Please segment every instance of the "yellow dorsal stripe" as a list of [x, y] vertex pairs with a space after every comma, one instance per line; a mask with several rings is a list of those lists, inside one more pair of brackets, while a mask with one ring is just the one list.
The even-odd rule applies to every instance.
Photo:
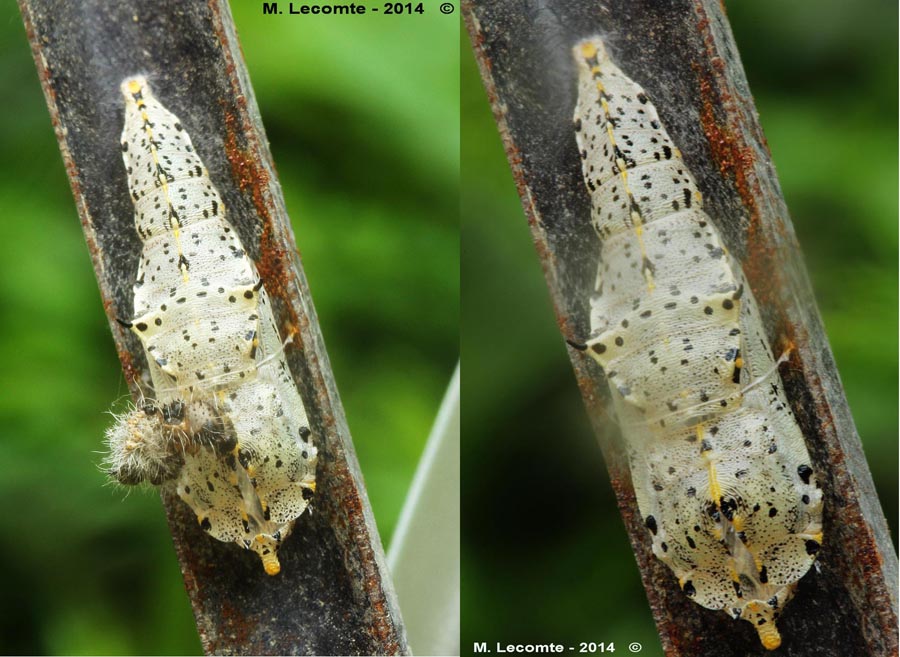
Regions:
[[[704, 460], [706, 464], [708, 477], [709, 489], [709, 496], [712, 502], [719, 508], [722, 495], [722, 489], [718, 479], [715, 460], [709, 457], [707, 452], [703, 452]], [[695, 433], [697, 437], [698, 441], [702, 445], [704, 438], [704, 432], [702, 424], [698, 424], [695, 428]]]
[[[607, 134], [614, 152], [617, 150], [615, 137], [612, 127], [611, 112], [605, 97], [605, 88], [599, 80], [595, 83], [600, 94], [600, 102], [607, 119], [606, 124]], [[642, 219], [640, 214], [629, 209], [643, 263], [648, 261], [647, 253], [643, 238]], [[625, 192], [630, 202], [631, 207], [635, 206], [634, 198], [629, 186], [625, 159], [616, 159], [616, 165], [618, 166]], [[643, 269], [649, 292], [655, 288], [652, 272], [647, 268]], [[599, 67], [591, 67], [592, 72], [599, 72]], [[597, 49], [592, 48], [595, 54]]]
[[[144, 100], [137, 101], [137, 106], [140, 111], [144, 129], [153, 163], [168, 207], [172, 207], [166, 176], [160, 173], [160, 165], [157, 150], [153, 138], [153, 131], [149, 124], [149, 118]], [[188, 269], [184, 266], [183, 252], [180, 238], [180, 224], [175, 216], [171, 214], [170, 219], [173, 231], [173, 237], [178, 255], [178, 261], [185, 284], [189, 279]], [[143, 88], [135, 79], [128, 83], [128, 90], [133, 94], [143, 93]]]

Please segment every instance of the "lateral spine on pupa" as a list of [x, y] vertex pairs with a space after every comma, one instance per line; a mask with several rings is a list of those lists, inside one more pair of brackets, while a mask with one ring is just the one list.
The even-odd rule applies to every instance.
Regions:
[[781, 641], [775, 622], [801, 577], [810, 567], [821, 543], [822, 496], [814, 477], [804, 439], [787, 403], [755, 302], [738, 263], [731, 258], [703, 205], [702, 194], [646, 93], [611, 61], [599, 37], [580, 42], [573, 51], [580, 72], [575, 128], [585, 182], [592, 199], [592, 223], [601, 241], [597, 285], [591, 300], [591, 334], [586, 351], [603, 367], [625, 438], [638, 505], [653, 542], [653, 552], [674, 571], [684, 592], [701, 605], [752, 621], [765, 648], [774, 649]]

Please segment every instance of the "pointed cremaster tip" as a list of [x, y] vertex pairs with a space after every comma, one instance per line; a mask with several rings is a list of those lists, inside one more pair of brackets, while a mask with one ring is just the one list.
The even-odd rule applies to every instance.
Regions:
[[271, 553], [261, 555], [261, 557], [265, 571], [268, 575], [273, 576], [279, 574], [281, 568], [279, 560], [274, 552], [269, 552]]
[[781, 644], [781, 637], [774, 621], [770, 621], [756, 627], [762, 645], [768, 650], [776, 650]]

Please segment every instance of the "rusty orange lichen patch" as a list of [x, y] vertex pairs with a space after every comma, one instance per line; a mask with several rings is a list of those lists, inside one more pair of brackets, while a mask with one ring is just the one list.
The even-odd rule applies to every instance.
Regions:
[[365, 521], [362, 500], [353, 492], [353, 482], [347, 470], [343, 469], [330, 479], [335, 488], [329, 498], [344, 513], [338, 514], [336, 525], [354, 539], [352, 543], [358, 546], [357, 555], [350, 555], [351, 562], [357, 559], [361, 568], [357, 575], [360, 579], [370, 605], [367, 614], [371, 620], [368, 626], [368, 633], [378, 645], [383, 646], [384, 654], [398, 654], [400, 648], [386, 602], [379, 572], [375, 564], [372, 548], [365, 540], [358, 540], [366, 534]]
[[119, 349], [118, 352], [122, 366], [124, 376], [126, 381], [130, 382], [134, 385], [137, 385], [140, 380], [140, 371], [135, 367], [131, 353], [127, 350]]
[[[286, 249], [275, 232], [266, 197], [271, 175], [258, 160], [257, 155], [251, 149], [242, 147], [239, 135], [244, 132], [242, 123], [236, 114], [225, 108], [225, 127], [226, 131], [225, 146], [226, 156], [231, 166], [232, 175], [240, 191], [245, 194], [249, 193], [254, 209], [261, 220], [262, 232], [260, 238], [260, 257], [256, 265], [272, 295], [284, 299], [290, 287], [292, 277], [289, 266], [290, 258], [286, 256]], [[303, 324], [291, 303], [282, 304], [289, 315], [289, 322], [294, 325]]]
[[[373, 601], [371, 610], [374, 615], [375, 621], [372, 634], [374, 639], [384, 646], [385, 654], [396, 654], [400, 651], [392, 625], [387, 619], [388, 617], [386, 605], [383, 597], [379, 597], [378, 599]], [[377, 584], [378, 580], [377, 575], [373, 575], [373, 580], [372, 584]]]
[[723, 98], [714, 83], [693, 65], [700, 78], [699, 87], [701, 101], [700, 122], [709, 144], [712, 158], [723, 178], [732, 180], [750, 220], [746, 238], [747, 252], [746, 260], [742, 263], [746, 274], [752, 282], [757, 297], [764, 305], [771, 305], [777, 297], [777, 291], [782, 284], [777, 258], [772, 243], [763, 235], [758, 202], [759, 186], [754, 174], [755, 156], [753, 150], [732, 126], [719, 121], [716, 115], [716, 107], [728, 107], [731, 98]]
[[748, 146], [726, 125], [720, 125], [716, 117], [715, 110], [717, 106], [724, 106], [728, 99], [722, 99], [709, 78], [703, 77], [700, 81], [700, 91], [702, 103], [701, 112], [701, 125], [710, 144], [713, 157], [721, 174], [732, 178], [735, 182], [739, 193], [754, 222], [758, 221], [758, 212], [754, 193], [756, 190], [747, 173], [752, 167], [754, 160], [752, 149]]
[[[727, 74], [725, 60], [719, 55], [712, 33], [711, 23], [702, 5], [695, 5], [700, 18], [696, 27], [703, 39], [712, 71], [703, 71], [698, 63], [691, 64], [698, 78], [701, 101], [700, 121], [710, 146], [711, 154], [723, 178], [732, 180], [750, 220], [746, 238], [746, 257], [742, 264], [747, 277], [751, 281], [758, 300], [765, 306], [772, 308], [778, 307], [779, 291], [784, 285], [783, 267], [779, 266], [776, 249], [763, 228], [758, 200], [762, 194], [755, 169], [756, 159], [753, 147], [747, 143], [740, 129], [735, 99], [729, 95], [725, 81]], [[720, 122], [716, 113], [719, 107], [726, 117]], [[785, 324], [781, 317], [778, 324]]]
[[241, 610], [232, 605], [227, 599], [223, 599], [221, 604], [220, 611], [221, 617], [227, 627], [229, 635], [229, 642], [236, 642], [241, 645], [246, 645], [253, 633], [256, 623], [255, 619], [249, 618], [243, 614]]

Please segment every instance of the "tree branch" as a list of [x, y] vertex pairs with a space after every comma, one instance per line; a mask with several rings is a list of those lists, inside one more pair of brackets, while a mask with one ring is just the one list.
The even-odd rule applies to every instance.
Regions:
[[223, 0], [205, 3], [170, 0], [149, 4], [133, 0], [111, 3], [94, 0], [65, 4], [49, 0], [21, 0], [21, 10], [98, 279], [102, 297], [131, 391], [147, 386], [145, 355], [137, 340], [113, 320], [132, 312], [132, 291], [140, 250], [118, 144], [123, 118], [118, 86], [125, 76], [143, 72], [171, 110], [184, 121], [228, 208], [228, 217], [259, 268], [284, 336], [298, 330], [287, 354], [319, 447], [318, 487], [313, 512], [304, 513], [281, 550], [282, 573], [275, 577], [266, 576], [255, 557], [204, 535], [189, 508], [174, 496], [164, 496], [165, 508], [205, 651], [218, 654], [406, 654], [406, 639], [378, 535], [315, 314], [228, 6]]

